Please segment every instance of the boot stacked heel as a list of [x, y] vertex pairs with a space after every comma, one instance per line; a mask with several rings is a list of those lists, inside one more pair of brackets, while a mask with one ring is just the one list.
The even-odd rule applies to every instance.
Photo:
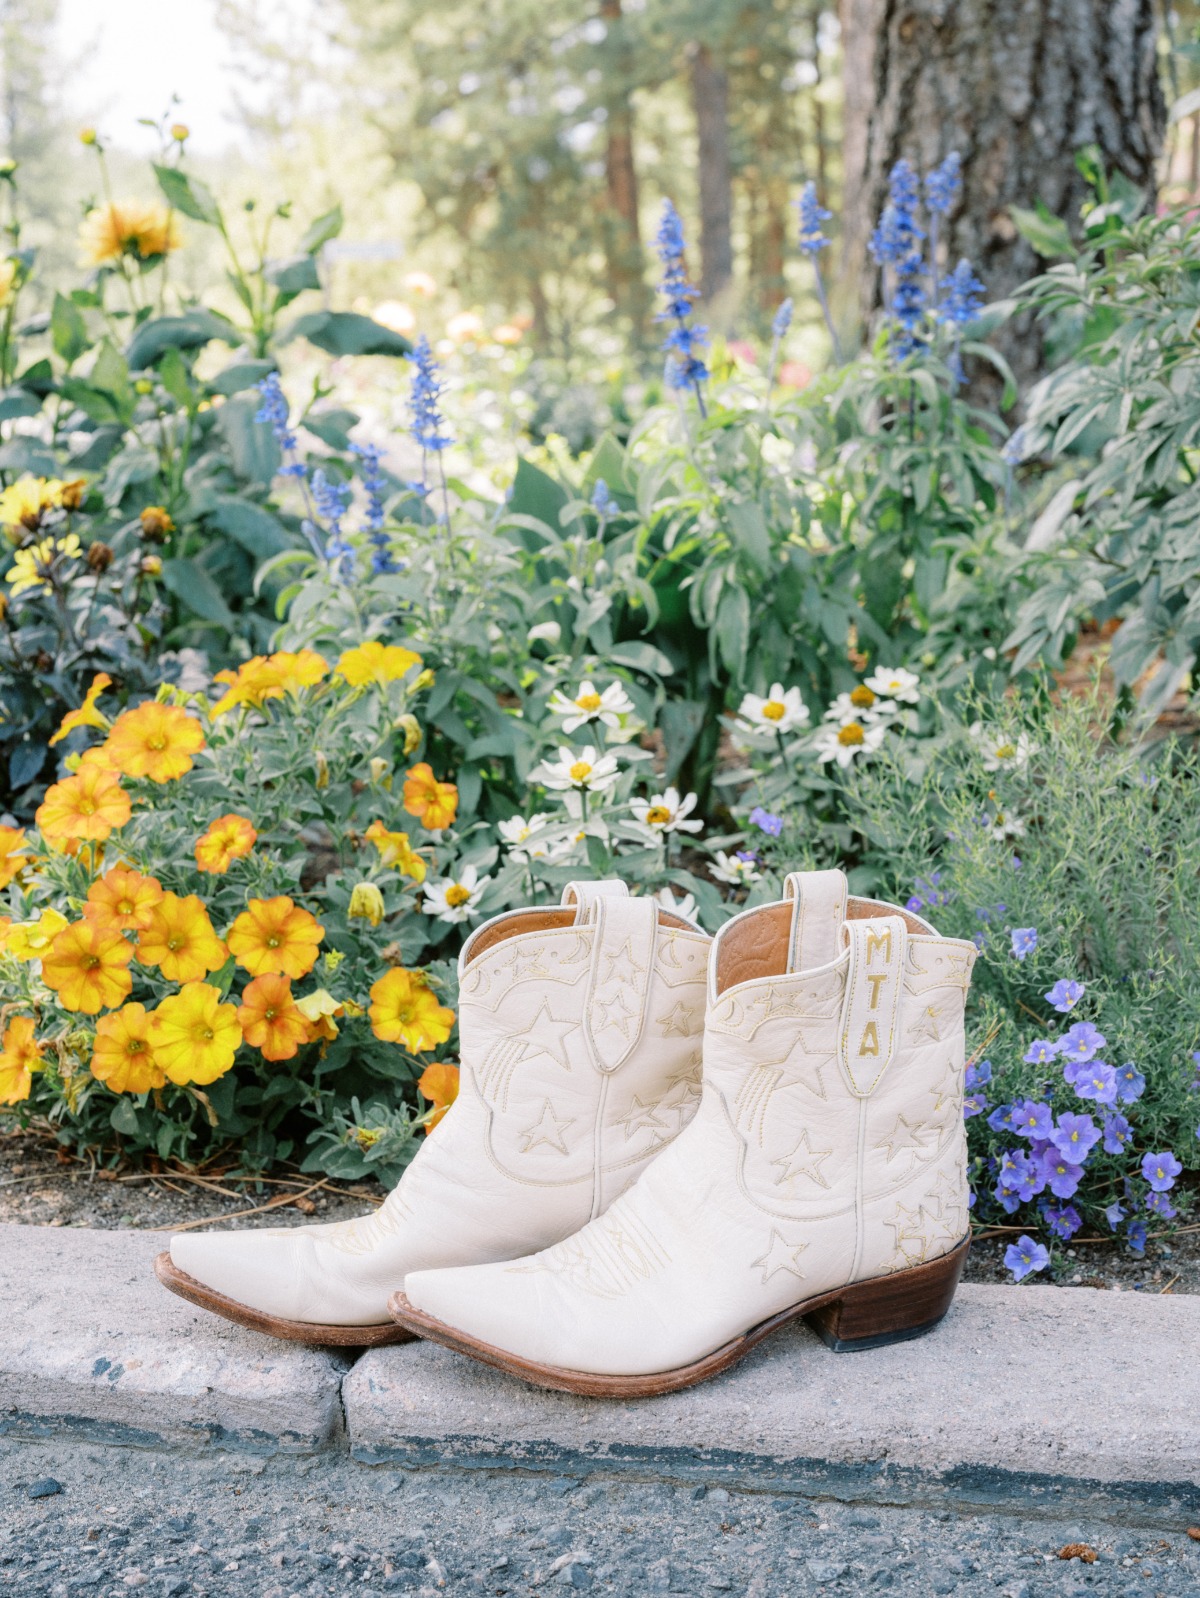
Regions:
[[948, 1311], [964, 1267], [969, 1247], [969, 1236], [951, 1253], [937, 1260], [848, 1287], [840, 1297], [803, 1317], [831, 1350], [838, 1353], [864, 1351], [919, 1337], [934, 1329]]

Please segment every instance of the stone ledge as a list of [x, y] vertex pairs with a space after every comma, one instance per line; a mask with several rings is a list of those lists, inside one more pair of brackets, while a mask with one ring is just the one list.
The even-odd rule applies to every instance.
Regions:
[[165, 1291], [151, 1273], [152, 1258], [165, 1246], [166, 1234], [131, 1231], [79, 1230], [0, 1224], [0, 1301], [6, 1307], [0, 1327], [0, 1433], [16, 1436], [72, 1435], [132, 1445], [194, 1449], [217, 1447], [304, 1453], [337, 1444], [344, 1436], [339, 1384], [349, 1362], [339, 1354], [269, 1340], [213, 1317]]

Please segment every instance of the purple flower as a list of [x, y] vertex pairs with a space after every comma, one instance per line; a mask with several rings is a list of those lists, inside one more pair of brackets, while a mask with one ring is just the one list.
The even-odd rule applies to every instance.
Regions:
[[926, 176], [925, 183], [927, 203], [931, 212], [943, 216], [948, 213], [961, 187], [961, 159], [957, 151], [951, 151], [943, 161]]
[[1127, 1242], [1131, 1251], [1136, 1254], [1144, 1253], [1147, 1237], [1147, 1232], [1144, 1223], [1137, 1221], [1130, 1221], [1127, 1230]]
[[1042, 1212], [1044, 1222], [1055, 1235], [1066, 1242], [1082, 1227], [1082, 1217], [1073, 1205], [1055, 1206], [1047, 1205]]
[[617, 511], [618, 507], [610, 492], [606, 479], [598, 477], [595, 482], [590, 502], [592, 508], [600, 518], [607, 518]]
[[1093, 1099], [1102, 1104], [1111, 1105], [1117, 1100], [1117, 1079], [1115, 1070], [1103, 1061], [1094, 1060], [1081, 1068], [1074, 1080], [1074, 1090], [1080, 1098]]
[[1026, 1063], [1041, 1065], [1047, 1064], [1054, 1058], [1058, 1051], [1059, 1045], [1055, 1042], [1049, 1040], [1039, 1039], [1031, 1043], [1023, 1058]]
[[1141, 1163], [1141, 1173], [1154, 1192], [1165, 1192], [1174, 1186], [1175, 1180], [1182, 1170], [1182, 1165], [1169, 1150], [1159, 1153], [1147, 1153]]
[[816, 257], [821, 250], [829, 246], [830, 240], [824, 235], [823, 224], [831, 218], [832, 213], [820, 206], [815, 183], [809, 180], [802, 191], [800, 198], [796, 203], [799, 220], [798, 244], [801, 252], [810, 257]]
[[1011, 930], [1012, 952], [1015, 957], [1023, 961], [1029, 953], [1036, 949], [1038, 941], [1038, 936], [1036, 928], [1015, 928]]
[[1051, 1139], [1059, 1152], [1072, 1160], [1082, 1162], [1086, 1160], [1092, 1148], [1102, 1135], [1090, 1114], [1076, 1114], [1068, 1112], [1060, 1116]]
[[1019, 1136], [1037, 1140], [1052, 1140], [1054, 1129], [1053, 1115], [1050, 1105], [1041, 1102], [1027, 1099], [1014, 1105], [1014, 1129]]
[[913, 913], [917, 913], [925, 907], [924, 900], [916, 895], [912, 895], [906, 902], [905, 908]]
[[1115, 1112], [1106, 1116], [1104, 1122], [1104, 1137], [1103, 1146], [1106, 1152], [1113, 1154], [1120, 1154], [1132, 1138], [1132, 1128], [1130, 1122], [1121, 1114]]
[[749, 823], [758, 828], [769, 836], [777, 838], [783, 833], [783, 818], [767, 811], [759, 805], [750, 812]]
[[410, 393], [410, 425], [412, 436], [424, 454], [444, 452], [455, 441], [443, 430], [446, 425], [440, 407], [443, 383], [426, 336], [422, 334], [413, 349], [412, 358], [414, 373]]
[[1059, 1041], [1059, 1053], [1069, 1060], [1083, 1062], [1092, 1060], [1106, 1044], [1106, 1039], [1091, 1022], [1084, 1021], [1073, 1024]]
[[993, 1077], [993, 1070], [991, 1062], [987, 1060], [969, 1063], [966, 1068], [965, 1085], [968, 1091], [973, 1091], [990, 1083]]
[[1088, 1062], [1074, 1061], [1069, 1061], [1062, 1067], [1062, 1074], [1064, 1081], [1074, 1089], [1077, 1082], [1088, 1071]]
[[1127, 1062], [1116, 1071], [1117, 1091], [1117, 1100], [1122, 1103], [1131, 1103], [1140, 1098], [1145, 1088], [1145, 1079], [1132, 1062]]
[[988, 1126], [996, 1131], [1012, 1131], [1015, 1127], [1015, 1114], [1019, 1106], [1012, 1104], [997, 1107], [988, 1118]]
[[1119, 1202], [1115, 1201], [1104, 1210], [1106, 1221], [1114, 1232], [1126, 1213], [1122, 1208]]
[[1068, 1013], [1084, 994], [1086, 985], [1070, 979], [1059, 979], [1044, 996], [1054, 1009], [1062, 1013]]
[[989, 1104], [987, 1097], [981, 1093], [964, 1096], [963, 1105], [963, 1119], [969, 1119], [986, 1111]]
[[1165, 1192], [1155, 1191], [1147, 1197], [1145, 1207], [1147, 1211], [1153, 1213], [1162, 1219], [1169, 1220], [1175, 1217], [1178, 1212], [1172, 1204]]
[[794, 309], [792, 300], [789, 296], [782, 301], [776, 313], [772, 323], [772, 330], [773, 338], [777, 341], [782, 339], [786, 334], [791, 324]]
[[1051, 1145], [1039, 1160], [1039, 1173], [1056, 1197], [1064, 1199], [1072, 1197], [1077, 1190], [1083, 1171], [1082, 1165], [1073, 1162]]
[[1049, 1253], [1045, 1246], [1036, 1242], [1027, 1235], [1022, 1235], [1016, 1243], [1009, 1245], [1006, 1251], [1004, 1263], [1012, 1274], [1014, 1281], [1019, 1282], [1032, 1273], [1042, 1271], [1048, 1266], [1050, 1259]]
[[667, 306], [655, 319], [674, 323], [661, 347], [669, 356], [666, 369], [667, 383], [674, 389], [690, 388], [695, 392], [703, 415], [704, 405], [701, 384], [709, 377], [708, 369], [700, 352], [708, 343], [708, 329], [692, 322], [692, 302], [699, 297], [699, 291], [689, 280], [684, 257], [685, 246], [682, 222], [672, 202], [665, 199], [655, 245], [664, 270], [659, 287]]
[[976, 276], [968, 259], [962, 257], [953, 271], [941, 281], [943, 299], [937, 310], [938, 319], [958, 329], [968, 326], [978, 320], [986, 292], [985, 286]]

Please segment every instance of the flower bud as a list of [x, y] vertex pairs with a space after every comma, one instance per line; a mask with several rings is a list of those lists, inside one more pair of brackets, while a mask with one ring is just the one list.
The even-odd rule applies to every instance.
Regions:
[[322, 790], [328, 787], [330, 779], [330, 771], [327, 758], [321, 751], [315, 750], [313, 755], [317, 789]]
[[86, 127], [80, 130], [78, 137], [81, 144], [88, 147], [95, 146], [98, 142], [98, 138], [97, 131], [91, 127]]
[[413, 692], [421, 691], [432, 686], [436, 680], [434, 672], [430, 668], [426, 668], [418, 675], [413, 684]]
[[0, 593], [0, 622], [2, 622], [7, 618], [8, 610], [8, 598], [4, 595]]
[[172, 139], [179, 143], [185, 142], [189, 136], [190, 130], [186, 124], [180, 123], [176, 123], [171, 126], [170, 132]]
[[86, 494], [86, 479], [80, 478], [63, 483], [60, 493], [60, 497], [63, 508], [69, 511], [78, 509], [82, 503]]
[[559, 644], [561, 638], [561, 625], [554, 621], [547, 621], [536, 625], [530, 629], [527, 635], [527, 642], [545, 641], [552, 646]]
[[135, 381], [134, 386], [135, 392], [142, 396], [153, 393], [153, 384], [151, 380], [147, 378], [140, 378]]
[[17, 170], [18, 164], [15, 160], [10, 158], [0, 161], [0, 179], [8, 181], [12, 180]]
[[372, 927], [377, 927], [383, 919], [385, 909], [384, 900], [381, 892], [375, 884], [368, 882], [359, 882], [352, 890], [349, 903], [348, 915], [350, 919], [367, 919]]
[[87, 565], [92, 572], [98, 575], [107, 570], [113, 561], [113, 551], [111, 547], [101, 541], [97, 540], [90, 545], [87, 551]]
[[414, 751], [421, 742], [422, 730], [418, 721], [414, 715], [407, 713], [398, 717], [395, 723], [395, 729], [404, 734], [403, 755], [406, 757]]
[[140, 569], [141, 575], [154, 578], [161, 574], [163, 563], [161, 558], [157, 555], [147, 555], [141, 558]]
[[390, 763], [382, 757], [373, 757], [369, 763], [369, 767], [372, 783], [390, 788]]
[[[345, 958], [343, 953], [335, 949], [331, 949], [326, 951], [323, 957], [324, 968], [331, 973], [336, 971]], [[362, 1014], [361, 1008], [356, 1012]]]
[[141, 511], [140, 516], [142, 536], [148, 540], [155, 542], [164, 542], [169, 534], [175, 530], [175, 523], [165, 508], [161, 506], [148, 506]]

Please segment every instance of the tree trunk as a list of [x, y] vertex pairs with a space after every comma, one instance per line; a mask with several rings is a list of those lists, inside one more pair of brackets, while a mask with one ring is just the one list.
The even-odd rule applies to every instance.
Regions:
[[707, 45], [694, 45], [691, 56], [691, 83], [698, 138], [701, 278], [700, 286], [703, 301], [711, 303], [730, 287], [733, 274], [732, 228], [733, 193], [728, 118], [728, 74], [714, 59]]
[[648, 292], [644, 281], [638, 205], [638, 182], [634, 159], [634, 121], [629, 89], [633, 69], [628, 48], [621, 38], [623, 0], [601, 0], [600, 15], [608, 27], [614, 46], [615, 85], [605, 102], [607, 135], [605, 169], [608, 209], [604, 230], [609, 291], [618, 311], [629, 319], [636, 337], [641, 337], [648, 309]]
[[[1038, 256], [1011, 223], [1008, 206], [1032, 207], [1039, 199], [1074, 226], [1087, 189], [1074, 161], [1079, 148], [1097, 144], [1106, 166], [1153, 192], [1164, 127], [1164, 106], [1156, 68], [1156, 29], [1153, 0], [1012, 0], [998, 8], [993, 0], [841, 0], [845, 85], [843, 281], [858, 285], [858, 318], [868, 318], [878, 302], [879, 280], [866, 245], [886, 197], [888, 171], [904, 155], [924, 172], [956, 148], [963, 162], [963, 192], [943, 225], [943, 270], [965, 255], [998, 300], [1039, 269]], [[1037, 376], [1041, 361], [1040, 341], [1018, 317], [995, 340], [1024, 383]]]

